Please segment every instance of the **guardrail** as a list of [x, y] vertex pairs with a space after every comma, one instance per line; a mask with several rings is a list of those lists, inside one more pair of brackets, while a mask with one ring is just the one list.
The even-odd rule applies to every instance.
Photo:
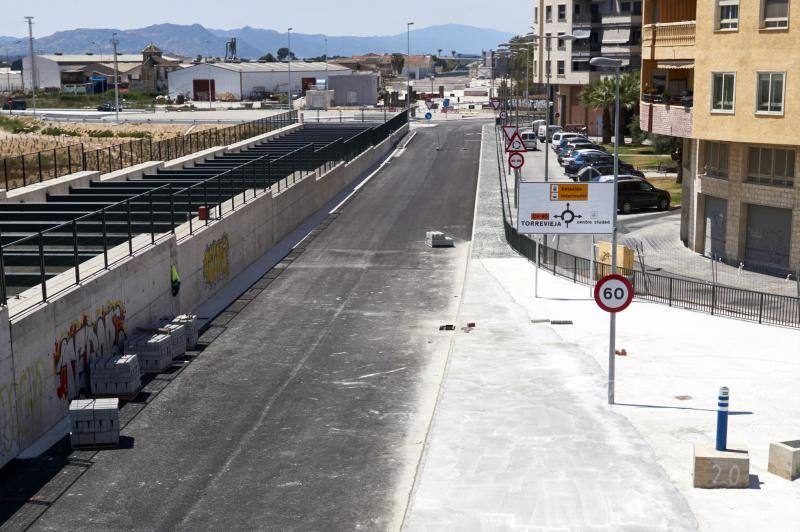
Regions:
[[[42, 299], [34, 304], [48, 300], [54, 293], [48, 293], [46, 264], [57, 260], [74, 270], [74, 283], [67, 283], [54, 292], [58, 294], [141, 250], [175, 234], [178, 227], [188, 221], [188, 232], [178, 237], [191, 235], [202, 226], [212, 224], [227, 212], [233, 211], [276, 187], [279, 191], [313, 173], [321, 175], [339, 164], [349, 162], [367, 149], [380, 143], [407, 123], [407, 114], [403, 112], [381, 125], [367, 130], [343, 142], [341, 138], [317, 149], [311, 143], [279, 157], [262, 156], [187, 187], [169, 183], [40, 232], [0, 245], [0, 303], [7, 305], [7, 268], [15, 265], [6, 259], [7, 249], [13, 246], [24, 249], [36, 257], [36, 265], [26, 275], [39, 281]], [[102, 264], [87, 264], [95, 256], [102, 256]], [[200, 208], [205, 208], [205, 217], [198, 216]], [[179, 219], [177, 213], [188, 213], [185, 219]], [[127, 250], [117, 247], [126, 244]]]
[[[618, 273], [627, 277], [633, 284], [636, 297], [667, 305], [711, 314], [784, 327], [800, 328], [800, 298], [749, 290], [633, 269], [618, 268]], [[560, 277], [579, 283], [589, 285], [593, 284], [603, 276], [610, 273], [610, 264], [597, 263], [591, 260], [551, 248], [518, 232], [511, 222], [511, 204], [504, 180], [505, 165], [498, 146], [498, 165], [502, 195], [503, 222], [506, 240], [513, 249], [533, 262], [538, 261], [541, 267]]]
[[0, 170], [6, 191], [81, 171], [96, 171], [106, 173], [153, 160], [168, 160], [200, 151], [215, 146], [226, 145], [296, 123], [298, 119], [297, 110], [239, 124], [205, 130], [155, 141], [147, 138], [133, 140], [102, 148], [87, 149], [84, 143], [79, 143], [2, 159], [0, 163]]

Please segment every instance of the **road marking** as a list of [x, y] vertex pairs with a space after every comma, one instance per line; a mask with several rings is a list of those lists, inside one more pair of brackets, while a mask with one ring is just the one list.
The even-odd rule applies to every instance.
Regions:
[[382, 170], [385, 165], [388, 164], [391, 159], [395, 157], [395, 155], [399, 150], [399, 148], [396, 148], [393, 153], [382, 162], [380, 166], [355, 187], [353, 191], [347, 196], [336, 206], [328, 213], [331, 214], [336, 213], [340, 208], [344, 204], [354, 195], [365, 185], [378, 173]]

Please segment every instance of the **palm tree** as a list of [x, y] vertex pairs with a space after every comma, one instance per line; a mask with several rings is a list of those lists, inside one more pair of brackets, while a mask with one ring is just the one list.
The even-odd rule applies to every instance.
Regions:
[[[580, 93], [581, 104], [597, 109], [602, 109], [603, 115], [603, 124], [602, 143], [610, 143], [612, 135], [612, 110], [616, 100], [616, 84], [614, 76], [608, 76], [592, 82]], [[620, 106], [628, 110], [634, 108], [639, 100], [639, 72], [627, 72], [622, 74], [620, 81]], [[620, 127], [618, 142], [619, 146], [624, 144], [624, 133]]]

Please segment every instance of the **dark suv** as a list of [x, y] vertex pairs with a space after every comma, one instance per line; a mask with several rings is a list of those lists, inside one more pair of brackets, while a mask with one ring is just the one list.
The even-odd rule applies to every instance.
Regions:
[[[613, 158], [612, 160], [612, 164], [602, 163], [592, 164], [581, 169], [573, 179], [580, 182], [589, 182], [595, 177], [607, 175], [613, 175]], [[643, 178], [645, 177], [643, 172], [637, 170], [631, 165], [627, 163], [619, 162], [619, 175], [631, 175]]]
[[624, 214], [628, 214], [635, 209], [642, 209], [655, 207], [659, 210], [664, 211], [669, 210], [671, 199], [669, 192], [656, 188], [645, 180], [631, 180], [618, 182], [618, 209]]

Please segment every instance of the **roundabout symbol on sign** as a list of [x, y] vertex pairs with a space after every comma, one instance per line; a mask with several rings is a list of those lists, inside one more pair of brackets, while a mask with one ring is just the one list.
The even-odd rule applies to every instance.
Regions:
[[509, 154], [509, 166], [513, 169], [519, 169], [523, 167], [525, 162], [524, 156], [520, 153], [514, 153]]
[[566, 208], [561, 215], [554, 215], [554, 218], [560, 218], [568, 229], [570, 223], [572, 223], [575, 219], [579, 219], [583, 217], [582, 215], [576, 215], [570, 208], [570, 203], [566, 203]]
[[506, 119], [508, 115], [506, 111], [501, 111], [499, 115], [499, 117], [503, 120], [505, 120]]
[[610, 313], [617, 313], [626, 309], [632, 302], [634, 295], [634, 290], [632, 285], [629, 280], [622, 276], [617, 274], [612, 274], [604, 277], [599, 281], [595, 287], [594, 296], [596, 302], [601, 309]]

